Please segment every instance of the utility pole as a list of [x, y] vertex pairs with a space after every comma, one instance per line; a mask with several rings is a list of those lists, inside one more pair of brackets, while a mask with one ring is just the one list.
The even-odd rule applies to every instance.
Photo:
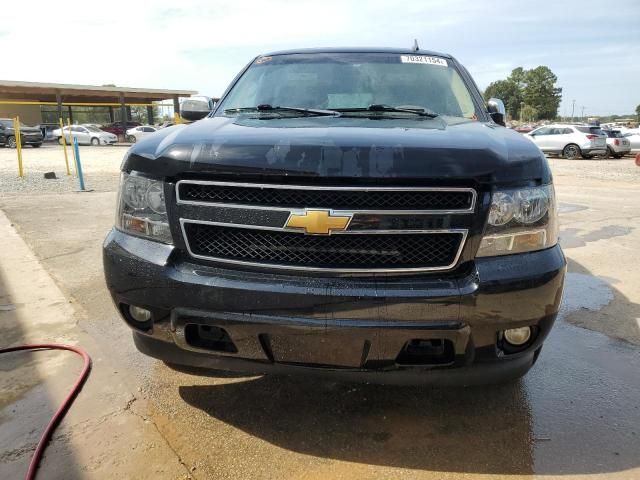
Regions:
[[571, 122], [575, 121], [574, 120], [574, 116], [575, 102], [576, 102], [575, 99], [573, 100], [572, 101], [572, 105]]
[[584, 114], [585, 106], [580, 107], [582, 108], [581, 117], [583, 122], [585, 121]]

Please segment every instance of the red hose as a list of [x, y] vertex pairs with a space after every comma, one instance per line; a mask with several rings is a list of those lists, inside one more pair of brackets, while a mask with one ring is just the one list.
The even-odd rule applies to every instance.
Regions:
[[19, 351], [34, 350], [65, 350], [75, 352], [83, 358], [84, 363], [83, 368], [74, 385], [51, 419], [41, 436], [35, 451], [32, 456], [28, 470], [25, 476], [25, 480], [31, 480], [35, 479], [37, 470], [44, 451], [55, 429], [62, 419], [68, 410], [81, 389], [89, 374], [91, 367], [91, 360], [89, 356], [85, 351], [78, 347], [60, 344], [34, 344], [0, 349], [0, 354]]

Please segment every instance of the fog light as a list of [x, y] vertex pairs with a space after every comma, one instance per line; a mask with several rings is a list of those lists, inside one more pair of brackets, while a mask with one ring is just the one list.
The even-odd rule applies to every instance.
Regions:
[[531, 337], [531, 327], [522, 327], [518, 328], [509, 329], [504, 331], [504, 337], [506, 341], [510, 344], [514, 346], [519, 346], [523, 345], [528, 342]]
[[141, 323], [145, 323], [151, 319], [151, 312], [148, 310], [138, 306], [130, 305], [129, 308], [129, 312], [133, 320]]

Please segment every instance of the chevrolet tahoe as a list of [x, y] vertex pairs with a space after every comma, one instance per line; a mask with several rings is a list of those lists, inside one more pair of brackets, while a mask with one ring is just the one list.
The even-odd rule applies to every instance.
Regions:
[[487, 384], [515, 380], [532, 368], [554, 323], [561, 302], [566, 262], [558, 242], [557, 205], [549, 166], [541, 150], [522, 135], [505, 127], [505, 108], [497, 98], [485, 103], [469, 72], [451, 55], [416, 49], [310, 49], [275, 52], [255, 57], [236, 77], [218, 101], [185, 99], [180, 114], [193, 122], [162, 129], [132, 146], [124, 156], [115, 225], [103, 244], [106, 285], [139, 350], [178, 368], [223, 370], [256, 374], [318, 374], [344, 381], [453, 385]]

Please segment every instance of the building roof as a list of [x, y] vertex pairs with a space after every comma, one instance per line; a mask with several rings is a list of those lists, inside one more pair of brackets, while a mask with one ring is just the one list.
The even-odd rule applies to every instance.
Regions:
[[96, 103], [119, 102], [121, 93], [123, 95], [126, 103], [145, 103], [195, 95], [198, 91], [188, 90], [174, 90], [104, 86], [65, 84], [30, 82], [6, 80], [0, 80], [0, 100], [28, 100], [46, 102], [55, 102], [57, 94], [61, 95], [63, 102], [77, 102]]

